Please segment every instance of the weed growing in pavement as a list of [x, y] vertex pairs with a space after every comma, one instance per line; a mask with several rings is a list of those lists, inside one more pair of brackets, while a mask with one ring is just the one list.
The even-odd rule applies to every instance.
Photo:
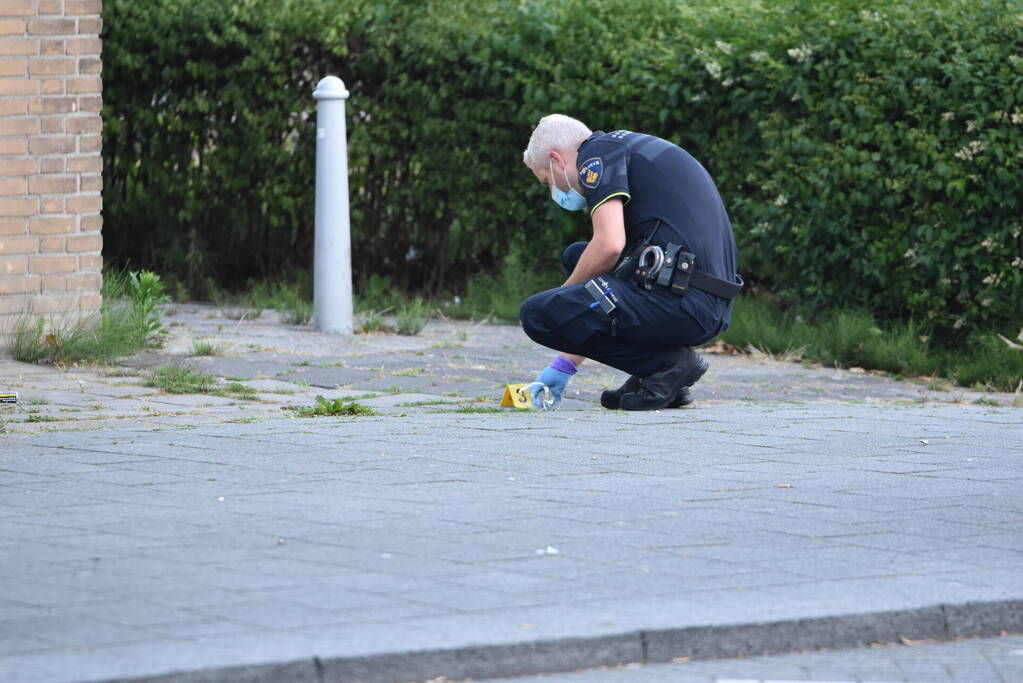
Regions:
[[238, 308], [234, 309], [228, 309], [220, 312], [222, 317], [233, 320], [250, 320], [258, 318], [262, 315], [262, 309], [258, 308]]
[[280, 319], [282, 323], [292, 325], [303, 325], [308, 324], [312, 316], [312, 306], [309, 302], [301, 301], [289, 308], [282, 311]]
[[179, 364], [168, 364], [153, 369], [141, 384], [144, 386], [157, 388], [167, 393], [176, 394], [207, 394], [252, 401], [259, 400], [256, 390], [239, 382], [233, 381], [218, 387], [216, 378], [210, 375], [198, 372], [187, 366]]
[[206, 340], [194, 340], [192, 344], [192, 356], [219, 356], [223, 355], [224, 350], [222, 346]]
[[390, 309], [379, 310], [367, 309], [356, 314], [356, 334], [379, 332], [387, 332], [391, 331], [383, 318]]
[[424, 368], [410, 367], [398, 371], [394, 373], [395, 375], [409, 377], [417, 377], [424, 373]]
[[108, 271], [104, 274], [102, 292], [104, 303], [99, 313], [83, 318], [70, 315], [48, 321], [43, 317], [24, 316], [16, 322], [9, 350], [16, 359], [23, 362], [71, 363], [76, 362], [101, 362], [132, 354], [156, 341], [165, 332], [162, 324], [163, 304], [168, 301], [158, 276], [148, 271], [136, 273], [129, 272]]
[[345, 397], [345, 400], [350, 401], [367, 400], [379, 397], [382, 394], [373, 392], [365, 393], [347, 397]]
[[142, 337], [143, 343], [150, 344], [158, 335], [164, 335], [168, 332], [162, 322], [163, 308], [171, 300], [166, 292], [166, 288], [156, 273], [144, 270], [136, 272], [129, 271], [125, 274], [126, 280], [124, 285], [130, 301], [135, 323]]
[[63, 419], [71, 419], [69, 418], [58, 418], [53, 416], [34, 414], [29, 414], [23, 422], [31, 423], [46, 422], [53, 422], [60, 421]]
[[462, 405], [445, 412], [462, 413], [503, 413], [508, 412], [504, 409], [499, 407], [493, 406], [467, 405]]
[[154, 368], [150, 373], [149, 377], [142, 382], [143, 386], [158, 388], [167, 393], [180, 394], [210, 393], [216, 385], [216, 379], [210, 375], [196, 372], [190, 367], [178, 364], [170, 364]]
[[395, 324], [398, 334], [411, 336], [419, 334], [425, 327], [429, 319], [429, 308], [420, 297], [416, 297], [413, 301], [400, 306], [397, 311], [395, 317]]
[[100, 371], [102, 376], [111, 378], [134, 377], [138, 376], [140, 372], [137, 368], [116, 366], [107, 366]]
[[246, 400], [258, 401], [258, 395], [254, 389], [238, 382], [230, 382], [224, 386], [213, 390], [209, 393], [220, 395], [233, 397]]
[[297, 414], [302, 417], [350, 416], [371, 416], [377, 414], [372, 409], [349, 399], [339, 398], [332, 401], [317, 395], [315, 404], [310, 407], [300, 407], [295, 409]]

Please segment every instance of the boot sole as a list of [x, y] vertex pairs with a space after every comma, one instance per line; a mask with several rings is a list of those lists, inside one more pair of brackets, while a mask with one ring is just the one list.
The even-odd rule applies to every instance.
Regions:
[[[602, 407], [611, 410], [621, 410], [621, 398], [624, 394], [615, 390], [610, 390], [602, 392], [600, 402]], [[666, 407], [672, 409], [684, 407], [691, 404], [693, 400], [687, 387], [684, 387], [679, 393]]]

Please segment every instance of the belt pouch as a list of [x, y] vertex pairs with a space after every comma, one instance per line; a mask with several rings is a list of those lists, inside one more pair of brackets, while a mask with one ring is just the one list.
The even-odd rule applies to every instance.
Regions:
[[680, 244], [669, 243], [664, 251], [664, 263], [657, 277], [657, 284], [663, 287], [670, 289], [674, 273], [677, 256], [681, 248]]
[[671, 286], [672, 293], [678, 296], [684, 296], [689, 288], [689, 283], [694, 267], [695, 255], [680, 249], [677, 253], [673, 269], [674, 275]]

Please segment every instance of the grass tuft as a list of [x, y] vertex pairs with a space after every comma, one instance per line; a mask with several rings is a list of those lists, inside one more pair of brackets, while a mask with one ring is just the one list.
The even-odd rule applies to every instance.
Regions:
[[262, 314], [263, 309], [259, 308], [234, 308], [221, 311], [221, 316], [224, 318], [234, 320], [251, 320], [259, 318]]
[[150, 373], [149, 377], [142, 382], [143, 386], [158, 388], [167, 393], [180, 394], [210, 393], [216, 385], [216, 379], [210, 375], [196, 372], [190, 367], [178, 364], [170, 364], [155, 368]]
[[481, 413], [503, 413], [508, 412], [504, 408], [492, 406], [470, 405], [460, 405], [452, 410], [444, 412], [463, 413], [468, 413], [472, 414]]
[[248, 292], [242, 298], [243, 305], [252, 309], [261, 309], [271, 308], [279, 311], [282, 324], [303, 325], [308, 323], [312, 314], [312, 278], [306, 273], [299, 273], [296, 281], [288, 282], [263, 282], [251, 284]]
[[223, 387], [215, 389], [210, 392], [218, 395], [229, 396], [236, 398], [253, 401], [258, 400], [258, 395], [255, 389], [246, 385], [236, 382], [229, 382]]
[[976, 335], [961, 349], [942, 347], [931, 340], [927, 331], [912, 321], [879, 325], [871, 314], [861, 311], [827, 311], [805, 316], [786, 310], [763, 298], [744, 296], [736, 300], [731, 327], [722, 336], [723, 341], [740, 349], [753, 348], [778, 356], [793, 355], [828, 366], [855, 367], [884, 371], [898, 376], [923, 378], [931, 390], [946, 391], [953, 384], [970, 387], [978, 384], [993, 389], [1012, 392], [1023, 380], [1023, 351], [1011, 348], [993, 335]]
[[390, 332], [391, 330], [385, 321], [384, 316], [388, 311], [388, 309], [379, 310], [367, 309], [356, 314], [356, 333]]
[[429, 319], [429, 308], [420, 297], [416, 297], [413, 301], [403, 305], [397, 310], [395, 317], [395, 326], [398, 334], [411, 336], [419, 334], [425, 327]]
[[102, 292], [104, 303], [98, 314], [82, 318], [70, 315], [48, 321], [43, 317], [24, 316], [16, 323], [9, 350], [16, 359], [23, 362], [45, 362], [61, 364], [80, 362], [103, 362], [132, 354], [149, 345], [158, 345], [166, 330], [162, 322], [163, 306], [169, 300], [158, 275], [149, 271], [134, 272], [106, 271], [103, 278]]
[[192, 356], [223, 356], [224, 350], [222, 346], [206, 340], [194, 340], [192, 344]]

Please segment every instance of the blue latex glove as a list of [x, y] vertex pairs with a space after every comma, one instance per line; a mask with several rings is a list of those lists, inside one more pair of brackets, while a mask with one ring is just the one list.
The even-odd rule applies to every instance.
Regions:
[[[535, 381], [546, 386], [555, 402], [547, 409], [553, 409], [560, 405], [562, 396], [572, 375], [548, 366], [541, 372]], [[534, 407], [544, 409], [543, 401], [545, 397], [542, 385], [534, 383], [529, 389]]]

